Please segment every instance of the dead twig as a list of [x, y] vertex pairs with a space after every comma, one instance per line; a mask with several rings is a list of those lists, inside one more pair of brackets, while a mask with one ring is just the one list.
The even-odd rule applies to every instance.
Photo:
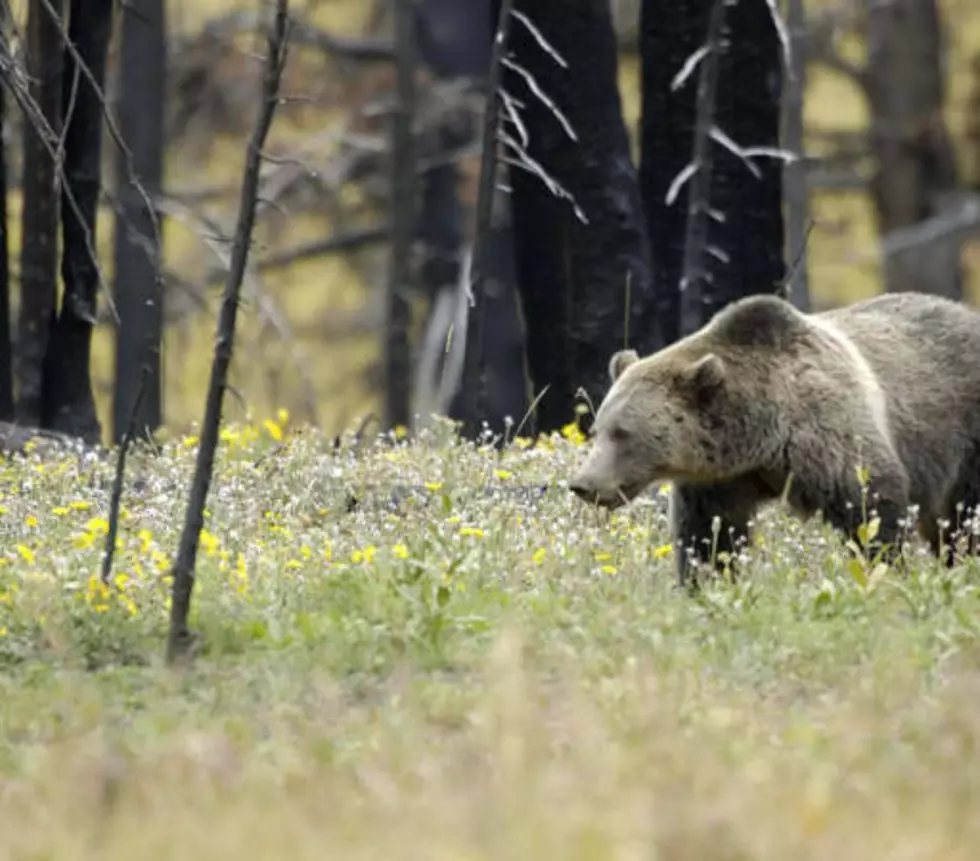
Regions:
[[119, 512], [124, 481], [126, 457], [135, 435], [140, 409], [149, 383], [150, 369], [149, 365], [144, 365], [141, 370], [138, 386], [123, 439], [119, 448], [114, 479], [111, 493], [110, 506], [102, 569], [102, 584], [109, 585], [118, 530]]

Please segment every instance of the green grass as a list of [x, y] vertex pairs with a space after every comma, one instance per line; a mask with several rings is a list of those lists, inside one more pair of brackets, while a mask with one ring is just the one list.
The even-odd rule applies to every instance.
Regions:
[[980, 614], [975, 563], [942, 572], [916, 547], [912, 574], [865, 584], [830, 531], [772, 512], [762, 519], [745, 578], [736, 586], [715, 584], [697, 601], [676, 592], [662, 496], [655, 493], [611, 517], [583, 506], [559, 485], [582, 453], [575, 435], [510, 447], [501, 457], [457, 442], [441, 427], [428, 440], [334, 452], [328, 440], [279, 420], [226, 431], [198, 566], [193, 625], [203, 638], [198, 661], [184, 674], [161, 666], [168, 600], [167, 568], [178, 538], [196, 440], [174, 440], [157, 456], [133, 455], [113, 586], [104, 591], [96, 580], [113, 464], [38, 453], [0, 464], [0, 853], [4, 858], [270, 858], [877, 859], [973, 859], [978, 838]]

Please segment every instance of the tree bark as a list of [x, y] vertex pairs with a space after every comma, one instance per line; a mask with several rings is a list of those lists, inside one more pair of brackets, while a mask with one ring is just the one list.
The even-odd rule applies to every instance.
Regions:
[[806, 19], [804, 0], [788, 0], [786, 23], [790, 37], [792, 76], [784, 76], [783, 113], [783, 148], [794, 154], [799, 160], [786, 163], [783, 172], [786, 238], [785, 258], [789, 267], [788, 295], [793, 304], [803, 312], [810, 311], [807, 237], [809, 218], [809, 200], [806, 165], [802, 159], [805, 154], [804, 139], [804, 100], [806, 85]]
[[[28, 241], [22, 241], [20, 255], [20, 294], [17, 347], [15, 359], [18, 394], [16, 412], [19, 423], [36, 427], [42, 425], [42, 397], [44, 366], [50, 334], [56, 311], [59, 201], [55, 186], [56, 166], [48, 147], [55, 150], [61, 127], [61, 94], [63, 58], [59, 19], [54, 19], [45, 3], [31, 3], [28, 16], [27, 65], [30, 77], [29, 94], [42, 115], [25, 117], [23, 136], [23, 162], [21, 234]], [[59, 0], [53, 0], [51, 6], [61, 12]], [[43, 120], [49, 131], [36, 127]]]
[[[119, 320], [116, 342], [116, 374], [113, 419], [113, 440], [120, 442], [133, 418], [136, 436], [150, 435], [162, 421], [161, 364], [162, 310], [161, 250], [155, 215], [136, 185], [137, 181], [151, 201], [162, 189], [164, 137], [164, 90], [166, 67], [165, 0], [135, 0], [122, 7], [122, 42], [119, 75], [120, 101], [119, 106], [120, 132], [132, 155], [131, 164], [121, 152], [117, 157], [117, 186], [120, 190], [121, 211], [115, 219], [114, 294]], [[145, 386], [137, 415], [132, 414], [142, 380]], [[149, 368], [144, 378], [142, 368]]]
[[[712, 0], [644, 0], [641, 14], [642, 100], [640, 177], [656, 281], [653, 292], [657, 300], [658, 346], [669, 344], [740, 296], [778, 290], [784, 279], [782, 195], [782, 164], [771, 158], [753, 159], [761, 177], [754, 176], [741, 158], [713, 140], [711, 146], [710, 208], [725, 220], [711, 219], [707, 237], [706, 275], [700, 280], [705, 292], [698, 299], [701, 309], [700, 319], [681, 326], [679, 286], [684, 262], [688, 196], [682, 191], [670, 205], [665, 201], [673, 182], [691, 160], [696, 124], [697, 73], [691, 75], [680, 89], [672, 90], [670, 85], [692, 54], [704, 45]], [[726, 48], [721, 56], [713, 116], [715, 125], [740, 147], [780, 146], [781, 57], [778, 36], [766, 2], [739, 2], [725, 11]]]
[[[519, 112], [528, 136], [527, 155], [571, 194], [588, 223], [580, 222], [570, 201], [555, 196], [537, 176], [519, 168], [510, 171], [517, 272], [525, 324], [528, 362], [535, 397], [540, 396], [536, 412], [538, 431], [550, 432], [573, 420], [577, 391], [581, 386], [596, 406], [608, 388], [609, 355], [627, 343], [646, 353], [655, 342], [655, 310], [651, 294], [651, 267], [636, 172], [632, 163], [617, 84], [616, 44], [607, 0], [515, 0], [514, 11], [527, 17], [568, 66], [564, 69], [519, 19], [511, 25], [510, 54], [514, 62], [533, 76], [542, 91], [564, 115], [578, 140], [572, 140], [552, 111], [529, 87], [523, 74], [511, 68], [504, 69], [503, 88], [525, 105]], [[511, 121], [503, 125], [510, 137], [519, 140], [521, 134]]]
[[391, 256], [384, 337], [384, 424], [389, 430], [397, 426], [407, 427], [410, 422], [411, 382], [411, 351], [408, 332], [411, 315], [410, 298], [412, 281], [411, 249], [416, 236], [416, 165], [413, 123], [416, 97], [415, 81], [416, 59], [414, 4], [409, 0], [395, 0], [397, 101], [392, 118], [391, 140], [392, 144], [391, 181], [392, 188], [391, 221], [392, 225]]
[[64, 73], [62, 87], [62, 115], [65, 126], [65, 171], [61, 210], [63, 248], [61, 272], [64, 290], [60, 311], [52, 329], [44, 366], [42, 427], [78, 437], [94, 445], [101, 437], [92, 388], [90, 368], [92, 332], [95, 324], [99, 281], [98, 261], [94, 256], [97, 232], [97, 211], [101, 182], [101, 150], [104, 103], [98, 91], [104, 88], [106, 58], [111, 30], [112, 0], [71, 0], [68, 35], [75, 52], [64, 46]]
[[[427, 355], [421, 373], [434, 366], [437, 378], [420, 381], [422, 391], [437, 391], [443, 373], [454, 373], [445, 366], [458, 364], [465, 379], [466, 363], [475, 361], [476, 339], [464, 337], [468, 323], [474, 330], [477, 315], [483, 315], [484, 339], [493, 345], [492, 351], [484, 351], [482, 374], [483, 397], [478, 414], [472, 393], [458, 385], [443, 397], [422, 398], [422, 409], [431, 404], [460, 423], [463, 436], [475, 439], [485, 426], [501, 440], [506, 434], [508, 417], [515, 425], [522, 418], [527, 406], [523, 332], [517, 302], [512, 233], [506, 197], [497, 196], [493, 205], [498, 217], [491, 221], [484, 262], [487, 272], [477, 307], [453, 315], [451, 330], [427, 333], [426, 351], [434, 347], [441, 353], [442, 363], [432, 362]], [[421, 277], [431, 301], [429, 327], [447, 321], [441, 306], [454, 307], [461, 301], [461, 279], [467, 276], [462, 261], [465, 243], [463, 224], [466, 212], [460, 198], [461, 172], [453, 161], [432, 166], [423, 176], [419, 236], [424, 250]], [[444, 82], [466, 78], [484, 82], [489, 72], [491, 39], [494, 28], [489, 0], [426, 0], [419, 6], [419, 56], [436, 78]], [[465, 145], [477, 136], [477, 127], [466, 107], [448, 117], [438, 130], [437, 148], [442, 156]]]
[[[12, 344], [11, 340], [12, 330], [9, 269], [7, 193], [7, 171], [6, 148], [3, 135], [6, 119], [5, 89], [0, 85], [0, 421], [11, 422], [14, 417], [13, 370]], [[6, 58], [10, 56], [9, 47], [4, 36], [6, 21], [6, 6], [0, 6], [0, 50]]]
[[[955, 196], [957, 181], [955, 156], [943, 117], [945, 90], [941, 54], [941, 21], [935, 0], [893, 0], [889, 3], [871, 4], [867, 12], [866, 35], [868, 62], [865, 78], [871, 117], [871, 137], [876, 159], [876, 174], [871, 185], [881, 234], [912, 225], [942, 213]], [[963, 289], [959, 240], [924, 245], [884, 258], [884, 277], [888, 291], [925, 291], [960, 299]]]

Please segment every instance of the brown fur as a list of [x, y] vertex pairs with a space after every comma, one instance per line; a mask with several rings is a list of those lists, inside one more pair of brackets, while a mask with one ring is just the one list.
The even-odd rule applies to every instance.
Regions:
[[[673, 481], [671, 516], [680, 580], [687, 580], [688, 552], [703, 562], [715, 551], [731, 551], [748, 536], [748, 525], [760, 505], [779, 498], [788, 485], [787, 503], [803, 518], [819, 512], [850, 538], [874, 512], [881, 518], [877, 542], [892, 556], [900, 549], [909, 506], [918, 506], [918, 527], [937, 555], [941, 552], [941, 521], [953, 528], [980, 502], [980, 313], [936, 296], [907, 293], [887, 295], [821, 314], [805, 315], [775, 296], [754, 296], [731, 304], [698, 332], [645, 359], [623, 350], [609, 362], [613, 384], [597, 412], [591, 452], [570, 486], [583, 499], [613, 508], [629, 500], [654, 481]], [[867, 511], [863, 512], [858, 467], [870, 472]], [[720, 518], [720, 532], [713, 537], [712, 519]]]

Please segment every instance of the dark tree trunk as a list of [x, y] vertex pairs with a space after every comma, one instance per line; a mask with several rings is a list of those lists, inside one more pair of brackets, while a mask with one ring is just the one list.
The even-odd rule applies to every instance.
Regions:
[[806, 84], [806, 42], [805, 37], [806, 19], [804, 0], [789, 0], [786, 21], [790, 37], [793, 76], [784, 75], [783, 106], [783, 147], [800, 159], [786, 164], [783, 171], [784, 193], [784, 211], [786, 239], [785, 258], [790, 269], [787, 273], [789, 298], [797, 308], [803, 311], [810, 311], [808, 256], [806, 245], [809, 219], [809, 200], [804, 152], [804, 100]]
[[[6, 119], [5, 89], [0, 85], [0, 421], [11, 422], [14, 417], [12, 346], [11, 340], [12, 332], [8, 248], [7, 185], [6, 147], [3, 135]], [[0, 6], [0, 51], [6, 57], [10, 56], [6, 38], [2, 35], [6, 22], [5, 6]]]
[[[20, 296], [17, 345], [15, 361], [18, 393], [16, 415], [20, 423], [36, 427], [42, 424], [42, 396], [44, 365], [57, 300], [58, 200], [55, 184], [55, 165], [51, 153], [56, 148], [61, 126], [62, 42], [59, 29], [61, 23], [52, 17], [46, 3], [32, 3], [28, 9], [27, 64], [30, 77], [29, 92], [55, 140], [50, 140], [48, 131], [37, 127], [42, 118], [27, 115], [24, 123], [20, 274]], [[51, 8], [59, 8], [59, 0], [53, 0]]]
[[[512, 234], [507, 213], [493, 222], [488, 240], [486, 296], [476, 312], [483, 315], [484, 336], [494, 347], [484, 355], [483, 381], [484, 389], [479, 416], [464, 388], [458, 388], [447, 403], [432, 404], [461, 423], [463, 435], [473, 438], [481, 432], [484, 423], [496, 435], [504, 436], [508, 417], [517, 424], [527, 408], [523, 334], [516, 298]], [[463, 78], [485, 81], [490, 62], [490, 41], [487, 37], [493, 30], [489, 0], [424, 0], [419, 9], [419, 56], [437, 78], [446, 82]], [[419, 235], [423, 247], [422, 280], [432, 302], [430, 313], [435, 312], [442, 291], [455, 304], [464, 272], [462, 264], [464, 208], [460, 199], [460, 172], [454, 160], [436, 165], [423, 175]], [[446, 155], [474, 140], [478, 131], [467, 106], [449, 115], [438, 130], [437, 154]], [[461, 361], [475, 361], [475, 338], [468, 339]], [[460, 338], [460, 331], [441, 332], [440, 349], [448, 336]], [[440, 379], [422, 382], [431, 390], [437, 389]], [[495, 201], [502, 212], [508, 206], [505, 198]], [[457, 360], [444, 356], [444, 363]]]
[[[956, 159], [943, 117], [945, 96], [941, 52], [941, 21], [935, 0], [895, 0], [886, 4], [871, 4], [867, 22], [868, 65], [865, 78], [871, 115], [872, 144], [876, 157], [876, 174], [872, 186], [880, 232], [886, 234], [941, 214], [949, 203], [954, 203], [957, 186]], [[885, 284], [888, 291], [918, 291], [940, 293], [953, 298], [961, 298], [963, 289], [959, 239], [920, 246], [886, 257], [884, 264]]]
[[[642, 79], [641, 182], [655, 271], [660, 347], [673, 342], [692, 326], [681, 326], [678, 289], [684, 260], [687, 196], [685, 187], [670, 206], [665, 202], [672, 183], [690, 161], [694, 142], [698, 71], [674, 92], [670, 84], [692, 54], [704, 44], [713, 0], [644, 0], [641, 22]], [[702, 323], [737, 297], [778, 290], [784, 278], [782, 199], [782, 163], [772, 158], [754, 159], [762, 178], [753, 177], [743, 160], [716, 142], [711, 143], [710, 209], [723, 214], [724, 222], [712, 218], [707, 237], [707, 289], [700, 299]], [[713, 115], [714, 123], [740, 147], [780, 146], [781, 57], [778, 36], [766, 3], [742, 1], [726, 9], [724, 43]]]
[[[528, 17], [568, 65], [563, 69], [518, 19], [511, 26], [510, 56], [533, 76], [542, 90], [567, 119], [578, 140], [571, 139], [551, 110], [530, 90], [522, 75], [510, 68], [504, 69], [503, 88], [526, 106], [519, 113], [529, 136], [528, 155], [572, 195], [589, 223], [582, 224], [568, 200], [554, 196], [538, 177], [518, 168], [510, 171], [517, 271], [527, 336], [527, 358], [536, 397], [547, 387], [537, 406], [538, 431], [551, 432], [573, 419], [577, 390], [582, 387], [596, 406], [608, 388], [609, 355], [627, 343], [646, 353], [655, 342], [655, 312], [651, 292], [651, 268], [636, 172], [632, 164], [617, 84], [617, 58], [608, 0], [516, 0], [514, 9]], [[502, 126], [513, 139], [521, 136], [512, 122]]]
[[[61, 271], [64, 290], [60, 312], [53, 327], [44, 366], [42, 426], [97, 444], [101, 435], [93, 395], [90, 370], [91, 342], [96, 314], [99, 283], [98, 262], [95, 258], [97, 210], [101, 181], [101, 148], [104, 105], [96, 87], [75, 61], [74, 53], [65, 47], [62, 92], [62, 114], [65, 125], [65, 187], [61, 204], [63, 249]], [[108, 43], [111, 35], [112, 0], [71, 0], [68, 36], [80, 60], [89, 71], [99, 90], [103, 90]], [[69, 201], [68, 190], [74, 199], [74, 205]]]
[[410, 301], [412, 278], [411, 250], [416, 234], [416, 165], [413, 123], [416, 97], [415, 83], [416, 57], [414, 4], [409, 0], [396, 0], [395, 7], [397, 67], [397, 103], [393, 113], [391, 134], [392, 150], [391, 178], [392, 190], [391, 219], [392, 223], [391, 256], [384, 336], [384, 423], [387, 429], [409, 425], [411, 396], [411, 352], [409, 338], [411, 311]]
[[[112, 432], [117, 443], [123, 438], [132, 418], [136, 435], [149, 435], [162, 421], [161, 365], [162, 301], [159, 236], [154, 229], [154, 214], [133, 180], [137, 180], [151, 200], [162, 188], [164, 133], [164, 91], [166, 60], [165, 0], [135, 0], [122, 7], [122, 42], [119, 75], [120, 100], [119, 109], [121, 133], [133, 156], [130, 166], [122, 153], [117, 158], [117, 186], [120, 190], [122, 210], [116, 217], [115, 234], [114, 296], [119, 318], [116, 346], [116, 376]], [[137, 416], [132, 414], [142, 379], [145, 387]], [[142, 368], [149, 368], [148, 377], [142, 377]]]
[[[474, 440], [486, 429], [503, 442], [508, 435], [508, 419], [513, 423], [509, 432], [512, 436], [526, 414], [530, 403], [525, 348], [525, 334], [518, 291], [511, 209], [507, 200], [497, 197], [486, 243], [484, 259], [488, 262], [474, 306], [468, 309], [469, 318], [463, 379], [476, 379], [481, 388], [479, 406], [465, 386], [456, 391], [450, 407], [450, 416], [461, 422], [463, 435]], [[537, 424], [530, 416], [522, 429], [522, 436], [535, 435]], [[484, 348], [477, 350], [477, 321], [482, 315]]]

